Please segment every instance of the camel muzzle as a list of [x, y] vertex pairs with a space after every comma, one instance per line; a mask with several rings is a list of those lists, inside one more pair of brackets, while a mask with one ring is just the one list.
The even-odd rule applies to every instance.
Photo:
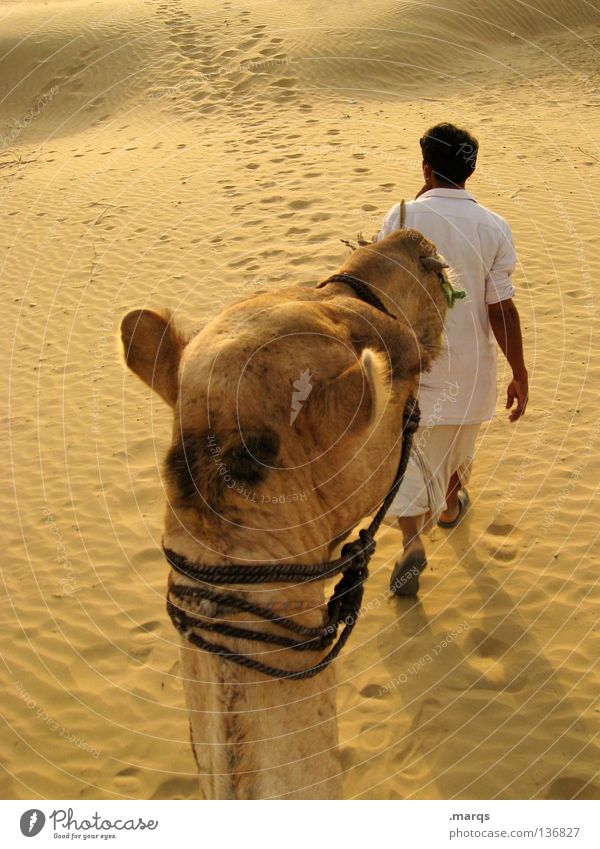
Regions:
[[[196, 647], [273, 678], [299, 680], [311, 678], [321, 672], [340, 654], [357, 621], [362, 603], [364, 584], [368, 576], [368, 564], [376, 546], [375, 535], [402, 483], [410, 455], [413, 436], [418, 427], [420, 415], [416, 398], [408, 397], [403, 413], [402, 444], [399, 466], [393, 482], [368, 528], [360, 530], [356, 539], [343, 545], [339, 559], [321, 564], [243, 564], [205, 565], [194, 563], [169, 549], [163, 549], [170, 566], [178, 573], [195, 582], [195, 586], [181, 585], [170, 581], [167, 596], [167, 611], [177, 631]], [[342, 574], [328, 603], [326, 623], [318, 627], [307, 627], [275, 612], [269, 607], [251, 602], [237, 594], [219, 591], [213, 587], [225, 584], [238, 584], [308, 583], [333, 577]], [[303, 670], [293, 671], [268, 665], [248, 654], [236, 653], [221, 643], [214, 642], [201, 635], [199, 631], [271, 644], [298, 651], [330, 650], [319, 662]], [[223, 621], [215, 621], [223, 609], [250, 613], [272, 623], [296, 636], [287, 636], [248, 629]]]

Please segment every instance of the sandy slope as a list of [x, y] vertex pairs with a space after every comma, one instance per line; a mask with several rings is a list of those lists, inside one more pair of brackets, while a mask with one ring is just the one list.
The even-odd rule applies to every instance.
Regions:
[[163, 497], [158, 467], [168, 441], [169, 415], [119, 363], [116, 330], [128, 308], [164, 304], [196, 324], [261, 283], [317, 281], [345, 256], [338, 238], [374, 232], [389, 205], [419, 188], [417, 139], [430, 123], [449, 118], [470, 127], [481, 141], [480, 169], [471, 187], [480, 199], [511, 220], [519, 252], [519, 304], [524, 321], [533, 395], [526, 420], [511, 428], [502, 413], [484, 432], [472, 488], [474, 506], [468, 523], [449, 535], [435, 531], [430, 547], [431, 566], [418, 603], [389, 601], [385, 587], [401, 538], [391, 526], [382, 534], [367, 592], [366, 613], [338, 667], [340, 724], [348, 796], [383, 798], [599, 798], [598, 525], [592, 502], [600, 475], [598, 385], [600, 361], [594, 347], [600, 265], [597, 254], [600, 130], [599, 16], [588, 2], [480, 3], [452, 0], [435, 5], [377, 0], [367, 18], [360, 3], [210, 3], [197, 0], [0, 3], [0, 160], [3, 387], [11, 402], [5, 417], [5, 599], [0, 609], [4, 665], [1, 797], [189, 797], [196, 791], [182, 691], [177, 676], [176, 639], [164, 611], [165, 566], [159, 554]]

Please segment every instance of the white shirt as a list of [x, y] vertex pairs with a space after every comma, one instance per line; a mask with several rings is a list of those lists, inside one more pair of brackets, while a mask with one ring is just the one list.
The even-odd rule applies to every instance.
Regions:
[[[512, 298], [514, 291], [511, 277], [517, 261], [510, 228], [503, 218], [477, 203], [472, 195], [465, 190], [437, 188], [427, 191], [416, 200], [406, 203], [405, 226], [415, 229], [431, 240], [451, 267], [453, 283], [467, 291], [467, 298], [456, 302], [454, 308], [448, 311], [445, 329], [445, 346], [429, 372], [422, 376], [419, 398], [422, 427], [446, 424], [475, 424], [491, 419], [495, 413], [496, 399], [497, 347], [489, 321], [487, 305]], [[399, 228], [400, 204], [395, 204], [385, 217], [376, 239], [382, 239]]]

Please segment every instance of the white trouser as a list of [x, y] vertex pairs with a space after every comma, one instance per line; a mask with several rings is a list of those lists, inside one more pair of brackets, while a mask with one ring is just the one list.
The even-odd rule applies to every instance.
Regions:
[[445, 497], [450, 479], [455, 471], [459, 474], [461, 485], [465, 486], [469, 480], [475, 452], [475, 444], [481, 425], [477, 423], [464, 425], [441, 425], [419, 428], [413, 438], [413, 447], [403, 482], [388, 512], [388, 517], [402, 517], [427, 516], [427, 526], [433, 525], [438, 519], [440, 514], [446, 507]]

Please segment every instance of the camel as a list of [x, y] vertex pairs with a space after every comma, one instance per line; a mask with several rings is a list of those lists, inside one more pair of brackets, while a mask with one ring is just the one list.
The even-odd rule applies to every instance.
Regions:
[[[377, 243], [363, 245], [351, 253], [338, 272], [366, 282], [363, 293], [338, 279], [316, 287], [296, 286], [258, 292], [229, 306], [195, 335], [182, 333], [170, 312], [133, 310], [122, 320], [121, 333], [127, 366], [173, 408], [172, 442], [164, 466], [167, 502], [163, 541], [165, 548], [204, 568], [226, 564], [325, 563], [357, 524], [378, 507], [392, 483], [400, 456], [403, 409], [438, 351], [447, 307], [445, 263], [432, 244], [417, 232], [404, 228]], [[341, 799], [342, 777], [337, 738], [335, 663], [308, 680], [275, 679], [194, 646], [184, 635], [181, 639], [181, 670], [190, 719], [191, 743], [198, 769], [202, 799]], [[285, 613], [301, 625], [318, 627], [327, 613], [324, 580], [311, 583], [241, 584], [225, 588], [240, 597]], [[255, 657], [284, 670], [297, 671], [319, 662], [324, 650], [298, 651], [223, 634], [219, 641], [231, 651]], [[193, 614], [199, 619], [213, 616], [247, 628], [280, 633], [276, 622], [257, 621], [255, 614], [238, 610], [218, 612], [200, 606]], [[170, 587], [192, 585], [194, 581], [170, 570]], [[368, 302], [370, 292], [379, 297], [379, 308]]]

